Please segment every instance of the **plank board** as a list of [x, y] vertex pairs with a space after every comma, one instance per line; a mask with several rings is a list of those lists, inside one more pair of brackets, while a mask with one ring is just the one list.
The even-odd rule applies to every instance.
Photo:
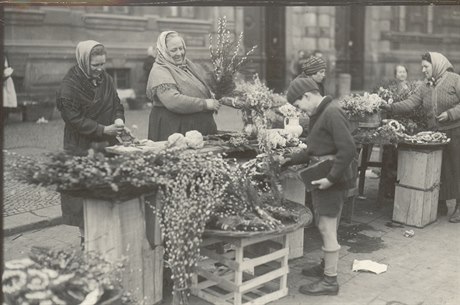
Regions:
[[125, 291], [131, 293], [137, 300], [146, 300], [150, 305], [162, 300], [162, 286], [163, 254], [162, 247], [151, 248], [146, 236], [145, 223], [145, 209], [143, 197], [139, 197], [124, 202], [110, 201], [94, 199], [84, 199], [85, 243], [85, 251], [99, 251], [108, 261], [115, 262], [126, 256], [125, 268], [123, 274], [122, 283]]

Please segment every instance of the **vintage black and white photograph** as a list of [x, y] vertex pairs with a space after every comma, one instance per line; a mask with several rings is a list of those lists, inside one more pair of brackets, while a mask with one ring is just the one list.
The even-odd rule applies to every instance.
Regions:
[[343, 5], [226, 3], [216, 6], [181, 3], [138, 4], [28, 4], [3, 6], [3, 48], [3, 256], [2, 285], [3, 305], [457, 305], [460, 299], [460, 4], [357, 5], [344, 1]]

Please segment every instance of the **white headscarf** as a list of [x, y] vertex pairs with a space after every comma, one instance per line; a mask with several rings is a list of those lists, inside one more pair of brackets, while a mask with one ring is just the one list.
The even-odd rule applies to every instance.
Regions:
[[432, 76], [435, 82], [436, 82], [444, 75], [447, 70], [447, 69], [452, 68], [453, 70], [453, 66], [445, 56], [440, 53], [436, 52], [429, 52], [431, 58], [432, 68]]
[[97, 46], [102, 44], [96, 41], [92, 40], [85, 40], [87, 41], [83, 41], [79, 42], [76, 48], [76, 57], [77, 63], [80, 69], [82, 70], [86, 77], [91, 78], [90, 59], [90, 54], [92, 49]]
[[[175, 31], [163, 31], [159, 36], [157, 40], [157, 53], [158, 53], [156, 61], [161, 63], [161, 62], [165, 61], [176, 66], [180, 66], [182, 65], [177, 65], [169, 53], [166, 44], [166, 39], [169, 34], [174, 34], [181, 39], [183, 46], [185, 52], [186, 50], [186, 46], [184, 41], [182, 37]], [[184, 55], [183, 66], [187, 61]]]

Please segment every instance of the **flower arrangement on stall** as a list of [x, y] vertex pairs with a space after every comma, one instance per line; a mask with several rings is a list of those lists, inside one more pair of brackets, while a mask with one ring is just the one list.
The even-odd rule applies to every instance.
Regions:
[[[407, 99], [410, 96], [415, 93], [416, 89], [420, 86], [420, 82], [412, 81], [402, 83], [396, 80], [388, 80], [390, 81], [385, 81], [379, 84], [373, 91], [377, 94], [389, 104], [400, 102]], [[412, 134], [422, 130], [426, 130], [427, 126], [427, 121], [426, 114], [421, 105], [407, 114], [397, 115], [389, 114], [389, 118], [397, 120], [403, 123], [407, 127], [407, 131]]]
[[209, 36], [210, 45], [209, 47], [211, 60], [213, 67], [213, 84], [213, 91], [217, 99], [219, 99], [224, 96], [231, 96], [235, 87], [234, 78], [235, 75], [247, 61], [248, 57], [253, 53], [257, 46], [254, 46], [242, 56], [239, 55], [243, 52], [239, 49], [243, 46], [243, 32], [241, 32], [236, 42], [232, 40], [233, 36], [232, 32], [227, 27], [227, 19], [225, 15], [224, 17], [218, 19], [218, 25], [215, 46], [212, 33]]
[[354, 93], [344, 97], [340, 102], [342, 107], [345, 111], [350, 117], [364, 117], [364, 116], [376, 113], [379, 111], [379, 106], [386, 102], [380, 96], [375, 93], [371, 94], [366, 92], [362, 95]]
[[115, 264], [110, 263], [103, 259], [99, 253], [87, 253], [83, 254], [68, 250], [53, 250], [35, 247], [31, 251], [28, 258], [12, 260], [5, 262], [2, 277], [2, 288], [5, 303], [9, 305], [17, 304], [32, 305], [58, 305], [97, 304], [109, 298], [119, 296], [124, 303], [132, 301], [128, 294], [121, 297], [122, 288], [119, 279], [124, 267], [122, 261]]
[[285, 104], [278, 108], [278, 110], [284, 117], [293, 118], [298, 118], [300, 117], [302, 113], [299, 109], [288, 103]]

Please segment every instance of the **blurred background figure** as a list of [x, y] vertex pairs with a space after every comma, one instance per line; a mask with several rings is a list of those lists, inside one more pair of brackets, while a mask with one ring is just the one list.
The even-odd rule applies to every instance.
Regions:
[[291, 79], [294, 79], [302, 73], [302, 66], [305, 62], [307, 58], [307, 55], [305, 51], [303, 50], [299, 50], [297, 54], [297, 58], [291, 61], [290, 71], [291, 75]]
[[9, 66], [7, 59], [5, 55], [4, 67], [3, 84], [3, 104], [4, 118], [6, 119], [8, 116], [9, 110], [12, 108], [17, 108], [17, 98], [15, 89], [14, 84], [12, 79], [12, 75], [14, 70]]
[[326, 70], [327, 66], [325, 60], [321, 57], [311, 56], [302, 64], [302, 73], [298, 77], [305, 78], [310, 78], [314, 80], [318, 86], [321, 94], [323, 96], [325, 95], [324, 84], [324, 80], [326, 77]]
[[405, 65], [399, 64], [395, 66], [394, 74], [395, 78], [399, 83], [399, 90], [405, 90], [409, 89], [407, 78], [408, 78], [408, 69]]
[[147, 56], [144, 60], [143, 68], [145, 75], [145, 80], [149, 80], [148, 79], [150, 72], [151, 69], [155, 61], [156, 56], [155, 48], [152, 46], [150, 46], [147, 50]]

